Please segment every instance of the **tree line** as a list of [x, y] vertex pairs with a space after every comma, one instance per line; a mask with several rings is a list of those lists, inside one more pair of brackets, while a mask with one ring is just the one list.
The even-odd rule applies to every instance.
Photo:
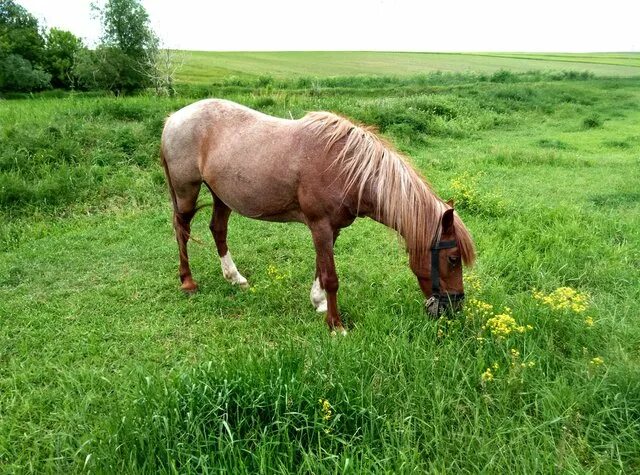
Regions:
[[108, 0], [102, 6], [92, 5], [102, 25], [102, 34], [99, 44], [93, 49], [88, 48], [81, 39], [70, 32], [56, 28], [45, 30], [34, 16], [14, 0], [0, 0], [0, 92], [30, 92], [53, 88], [83, 90], [109, 90], [118, 94], [132, 92], [153, 86], [157, 91], [172, 92], [172, 69], [168, 63], [169, 51], [160, 52], [158, 38], [150, 26], [148, 13], [138, 0]]

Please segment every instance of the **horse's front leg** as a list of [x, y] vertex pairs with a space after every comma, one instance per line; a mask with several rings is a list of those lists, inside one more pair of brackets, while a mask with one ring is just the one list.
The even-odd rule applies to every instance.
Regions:
[[[327, 300], [325, 291], [321, 285], [320, 278], [321, 275], [319, 261], [317, 258], [316, 263], [316, 271], [315, 276], [310, 292], [310, 299], [312, 304], [318, 313], [322, 313], [327, 312]], [[339, 235], [340, 230], [338, 229], [333, 231], [333, 245], [335, 246], [336, 241]]]
[[326, 321], [330, 330], [346, 334], [346, 330], [344, 328], [338, 312], [337, 301], [337, 294], [339, 283], [336, 271], [333, 252], [334, 238], [334, 231], [329, 223], [325, 221], [321, 221], [310, 224], [310, 227], [316, 251], [316, 260], [319, 271], [319, 281], [326, 294], [327, 308], [327, 312]]

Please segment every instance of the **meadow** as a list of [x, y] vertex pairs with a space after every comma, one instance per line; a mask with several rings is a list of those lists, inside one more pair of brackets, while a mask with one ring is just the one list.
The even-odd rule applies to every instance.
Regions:
[[175, 51], [174, 56], [182, 65], [176, 77], [181, 83], [203, 83], [233, 77], [257, 77], [264, 74], [283, 79], [302, 76], [325, 77], [331, 76], [376, 75], [411, 76], [418, 74], [441, 72], [448, 73], [482, 73], [491, 74], [501, 70], [524, 73], [534, 70], [541, 71], [587, 71], [600, 76], [640, 76], [640, 53], [545, 54], [527, 53], [434, 53], [412, 52], [364, 52], [360, 51], [330, 52], [317, 51], [265, 52], [222, 52], [200, 51]]
[[[640, 191], [640, 78], [560, 71], [520, 72], [475, 72], [347, 76], [251, 74], [180, 84], [176, 97], [45, 94], [0, 103], [0, 473], [270, 473], [549, 472], [607, 473], [640, 471]], [[464, 312], [452, 318], [429, 319], [401, 243], [392, 232], [371, 221], [359, 220], [340, 235], [335, 252], [340, 282], [339, 302], [349, 335], [333, 338], [307, 298], [316, 263], [309, 233], [303, 225], [265, 223], [231, 215], [228, 241], [238, 267], [253, 287], [245, 292], [224, 281], [208, 228], [209, 212], [206, 208], [195, 219], [189, 257], [201, 290], [190, 298], [180, 293], [169, 197], [158, 160], [158, 142], [165, 116], [200, 97], [225, 97], [274, 115], [298, 118], [310, 110], [330, 110], [374, 126], [424, 174], [441, 197], [452, 200], [477, 242], [478, 265], [465, 271], [467, 300]]]

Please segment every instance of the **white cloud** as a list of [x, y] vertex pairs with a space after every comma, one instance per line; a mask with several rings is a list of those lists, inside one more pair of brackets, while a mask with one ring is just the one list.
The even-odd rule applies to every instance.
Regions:
[[[636, 0], [611, 0], [604, 2], [565, 0], [542, 0], [525, 2], [514, 0], [438, 0], [434, 1], [390, 0], [324, 0], [320, 1], [288, 0], [263, 1], [253, 0], [218, 1], [184, 0], [172, 1], [142, 0], [151, 18], [153, 26], [167, 47], [200, 50], [376, 50], [401, 51], [638, 51], [640, 47], [637, 20], [640, 16], [640, 3]], [[47, 26], [67, 29], [93, 43], [100, 35], [98, 22], [91, 19], [90, 0], [18, 0], [24, 7], [46, 22]]]

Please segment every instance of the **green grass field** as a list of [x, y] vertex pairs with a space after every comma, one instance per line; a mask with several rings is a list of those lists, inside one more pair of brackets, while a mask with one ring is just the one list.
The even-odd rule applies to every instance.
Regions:
[[570, 70], [587, 71], [600, 76], [640, 76], [640, 53], [548, 54], [520, 53], [400, 53], [368, 52], [209, 52], [188, 51], [175, 53], [183, 65], [176, 77], [182, 82], [203, 83], [231, 76], [248, 76], [270, 75], [280, 79], [295, 76], [315, 76], [319, 77], [353, 75], [383, 75], [406, 76], [431, 73], [438, 71], [457, 73], [465, 72], [490, 73], [503, 69], [518, 72], [525, 72], [533, 70], [556, 71]]
[[[538, 74], [462, 74], [395, 77], [287, 78], [284, 71], [253, 69], [251, 75], [182, 87], [177, 97], [47, 97], [2, 101], [0, 109], [0, 473], [413, 473], [417, 472], [628, 473], [640, 471], [640, 191], [640, 79]], [[300, 117], [308, 110], [332, 110], [378, 127], [422, 171], [442, 198], [452, 198], [478, 244], [478, 264], [466, 272], [466, 311], [451, 320], [430, 321], [401, 244], [392, 232], [369, 220], [359, 220], [341, 234], [335, 254], [341, 282], [339, 304], [350, 333], [346, 338], [333, 338], [307, 298], [314, 274], [314, 253], [309, 233], [302, 225], [265, 223], [231, 215], [229, 244], [239, 269], [253, 287], [244, 292], [224, 282], [208, 228], [208, 210], [196, 216], [189, 255], [200, 292], [190, 298], [180, 293], [169, 199], [158, 157], [158, 142], [165, 115], [206, 95], [230, 98], [274, 115]], [[285, 55], [292, 68], [314, 74]]]

